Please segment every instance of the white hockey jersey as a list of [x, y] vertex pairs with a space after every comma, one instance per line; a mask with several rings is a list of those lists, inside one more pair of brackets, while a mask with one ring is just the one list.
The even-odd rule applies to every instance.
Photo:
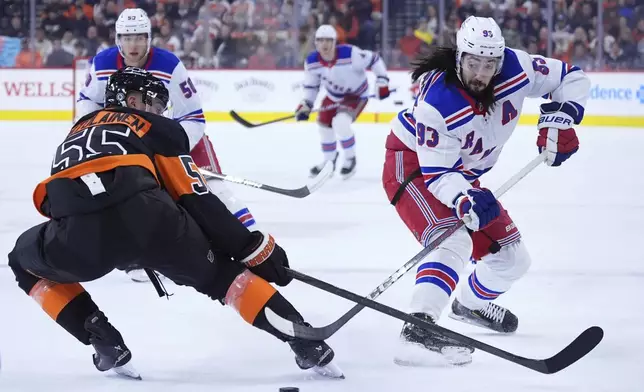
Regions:
[[459, 193], [471, 188], [471, 183], [490, 170], [497, 161], [505, 144], [516, 127], [525, 99], [542, 97], [560, 102], [573, 102], [579, 114], [573, 121], [578, 125], [583, 117], [584, 109], [590, 93], [590, 80], [578, 67], [569, 65], [559, 60], [529, 54], [523, 51], [506, 48], [503, 66], [499, 75], [494, 79], [495, 107], [490, 113], [483, 113], [463, 90], [453, 85], [444, 84], [445, 73], [440, 71], [432, 71], [421, 76], [419, 93], [413, 108], [401, 111], [391, 122], [393, 134], [409, 149], [416, 152], [424, 182], [430, 192], [445, 205], [452, 207], [452, 202]]
[[[205, 119], [200, 99], [184, 65], [176, 55], [164, 49], [152, 47], [148, 55], [148, 60], [143, 68], [149, 71], [156, 77], [164, 82], [169, 92], [172, 109], [171, 117], [179, 122], [187, 133], [191, 150], [203, 136], [205, 131]], [[113, 47], [100, 52], [91, 60], [86, 81], [77, 98], [77, 114], [78, 118], [103, 107], [106, 84], [110, 76], [117, 70], [125, 66], [117, 47]]]
[[387, 72], [385, 64], [378, 54], [368, 50], [364, 50], [351, 45], [336, 45], [336, 58], [331, 62], [324, 61], [318, 51], [311, 52], [306, 59], [304, 81], [303, 85], [304, 93], [303, 99], [310, 102], [314, 102], [321, 86], [325, 87], [329, 98], [335, 102], [340, 101], [347, 96], [357, 96], [363, 98], [368, 96], [368, 84], [366, 72], [370, 67], [377, 77], [387, 78]]

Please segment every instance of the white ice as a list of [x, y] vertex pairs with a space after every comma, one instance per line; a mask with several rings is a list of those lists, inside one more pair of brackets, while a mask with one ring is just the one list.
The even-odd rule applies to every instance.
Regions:
[[[4, 256], [0, 259], [0, 351], [2, 355], [0, 391], [267, 391], [276, 391], [283, 386], [298, 386], [302, 392], [327, 391], [581, 391], [632, 392], [644, 390], [644, 268], [641, 254], [644, 207], [642, 188], [644, 130], [580, 127], [581, 151], [560, 168], [539, 167], [501, 199], [521, 230], [534, 262], [530, 272], [498, 301], [520, 317], [520, 328], [513, 336], [502, 336], [450, 320], [443, 314], [442, 325], [520, 355], [539, 358], [554, 355], [588, 326], [599, 325], [606, 331], [604, 341], [586, 357], [557, 375], [543, 375], [477, 351], [472, 364], [466, 367], [403, 368], [393, 364], [392, 355], [402, 323], [366, 309], [329, 340], [346, 380], [325, 380], [296, 368], [288, 346], [244, 323], [235, 312], [187, 288], [167, 284], [174, 295], [170, 300], [159, 299], [151, 285], [133, 283], [121, 272], [84, 285], [122, 334], [134, 355], [133, 363], [143, 376], [143, 381], [122, 380], [96, 371], [91, 362], [91, 348], [81, 345], [45, 315], [17, 286]], [[231, 185], [265, 230], [271, 231], [289, 254], [292, 267], [365, 295], [421, 249], [385, 198], [380, 182], [387, 125], [357, 124], [358, 175], [345, 183], [336, 177], [309, 198], [297, 200], [238, 185]], [[208, 129], [226, 173], [286, 187], [298, 187], [306, 181], [308, 168], [321, 158], [316, 128], [312, 125], [279, 124], [250, 130], [231, 124], [212, 124]], [[57, 123], [5, 123], [0, 123], [0, 254], [7, 255], [19, 233], [42, 220], [33, 207], [30, 196], [36, 183], [48, 175], [52, 152], [71, 124]], [[314, 326], [328, 324], [351, 307], [351, 303], [296, 282], [281, 290]], [[506, 148], [497, 167], [483, 178], [484, 185], [494, 189], [536, 155], [534, 127], [519, 127]], [[379, 298], [381, 302], [406, 310], [413, 282], [412, 272]]]

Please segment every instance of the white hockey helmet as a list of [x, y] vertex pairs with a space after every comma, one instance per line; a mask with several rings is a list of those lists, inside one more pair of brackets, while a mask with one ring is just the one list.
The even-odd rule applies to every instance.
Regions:
[[332, 39], [334, 42], [337, 41], [337, 33], [334, 27], [330, 25], [320, 25], [316, 31], [315, 35], [315, 39]]
[[122, 49], [119, 38], [121, 35], [136, 34], [147, 34], [148, 38], [146, 56], [149, 51], [151, 46], [151, 22], [145, 11], [139, 8], [126, 8], [120, 14], [115, 24], [116, 38], [116, 44], [122, 56], [125, 56]]
[[501, 71], [504, 59], [505, 41], [500, 28], [496, 22], [491, 18], [469, 16], [462, 24], [456, 35], [456, 39], [457, 49], [456, 56], [457, 76], [461, 77], [460, 67], [463, 53], [467, 53], [478, 56], [485, 57], [499, 58], [495, 75]]

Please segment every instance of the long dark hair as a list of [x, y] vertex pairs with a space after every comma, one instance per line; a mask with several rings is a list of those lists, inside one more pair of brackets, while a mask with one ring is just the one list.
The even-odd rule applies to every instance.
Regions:
[[424, 56], [419, 58], [412, 62], [413, 71], [411, 77], [414, 83], [424, 74], [433, 70], [437, 70], [445, 72], [445, 78], [444, 80], [446, 84], [452, 84], [465, 90], [474, 99], [483, 106], [486, 111], [492, 110], [495, 104], [494, 89], [494, 77], [488, 86], [480, 93], [473, 93], [462, 83], [458, 77], [456, 69], [456, 49], [449, 47], [434, 47]]

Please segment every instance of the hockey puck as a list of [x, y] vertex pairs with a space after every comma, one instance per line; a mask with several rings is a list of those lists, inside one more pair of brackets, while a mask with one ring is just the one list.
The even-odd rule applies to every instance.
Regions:
[[280, 389], [279, 387], [279, 392], [299, 392], [299, 388], [297, 387], [281, 387]]
[[399, 100], [395, 100], [394, 103], [394, 105], [403, 105], [404, 103], [403, 101]]

